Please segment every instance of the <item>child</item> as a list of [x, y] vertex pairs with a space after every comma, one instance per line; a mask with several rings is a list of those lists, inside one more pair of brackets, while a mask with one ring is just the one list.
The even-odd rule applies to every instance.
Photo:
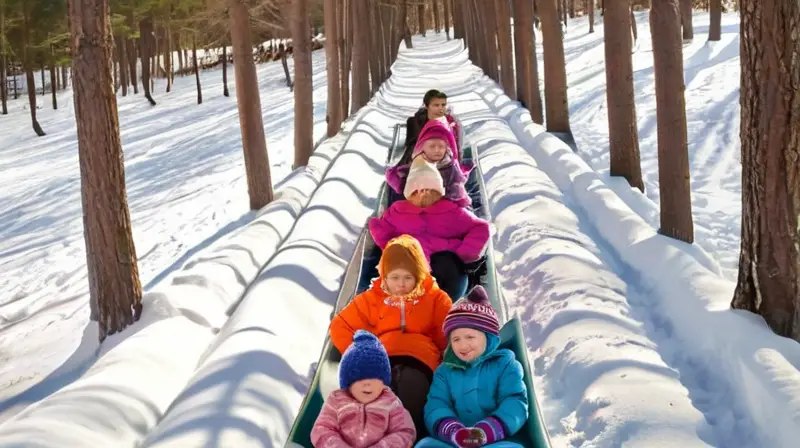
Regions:
[[523, 447], [516, 443], [504, 441], [522, 428], [528, 417], [527, 389], [523, 379], [523, 369], [510, 350], [498, 348], [500, 342], [498, 318], [489, 301], [485, 290], [477, 285], [466, 297], [454, 304], [444, 322], [444, 330], [450, 341], [443, 363], [436, 371], [425, 408], [425, 421], [430, 433], [436, 435], [422, 440], [416, 447]]
[[[445, 93], [435, 89], [431, 89], [424, 94], [423, 101], [424, 106], [420, 109], [411, 117], [406, 121], [406, 140], [404, 145], [405, 151], [400, 162], [402, 164], [409, 164], [411, 160], [411, 154], [417, 142], [421, 130], [428, 121], [434, 120], [438, 120], [442, 122], [452, 131], [453, 135], [457, 137], [460, 131], [457, 123], [453, 117], [448, 111], [447, 95]], [[456, 149], [458, 152], [459, 145]]]
[[467, 288], [467, 277], [465, 265], [480, 259], [489, 239], [490, 234], [488, 222], [478, 218], [473, 214], [455, 203], [443, 198], [444, 192], [443, 182], [438, 170], [431, 164], [419, 156], [412, 164], [404, 191], [407, 200], [400, 200], [392, 204], [381, 217], [369, 219], [368, 226], [373, 239], [378, 246], [383, 248], [390, 239], [402, 234], [412, 235], [419, 241], [430, 263], [433, 275], [439, 285], [454, 301], [463, 296]]
[[353, 337], [353, 342], [344, 353], [340, 364], [339, 379], [341, 389], [333, 391], [326, 401], [311, 432], [312, 445], [316, 448], [337, 448], [341, 447], [364, 448], [404, 448], [412, 446], [416, 436], [416, 432], [411, 417], [398, 398], [390, 389], [391, 379], [390, 361], [384, 347], [374, 335], [364, 330], [358, 330]]
[[[444, 196], [462, 207], [467, 207], [471, 205], [471, 200], [466, 191], [465, 184], [471, 168], [465, 168], [459, 163], [455, 140], [451, 131], [438, 120], [430, 120], [424, 127], [420, 133], [412, 157], [412, 161], [420, 157], [431, 163], [435, 164], [444, 182]], [[396, 194], [402, 193], [405, 187], [410, 168], [410, 164], [400, 164], [386, 170], [386, 182]]]
[[425, 432], [423, 409], [434, 371], [441, 361], [441, 357], [447, 343], [442, 327], [444, 319], [452, 304], [451, 300], [437, 285], [431, 275], [422, 249], [418, 241], [409, 235], [402, 235], [387, 243], [378, 265], [379, 277], [373, 281], [370, 289], [358, 295], [332, 319], [330, 326], [330, 339], [342, 354], [350, 345], [357, 330], [364, 329], [376, 335], [386, 348], [392, 369], [391, 387], [410, 414], [417, 430], [417, 437], [421, 438]]

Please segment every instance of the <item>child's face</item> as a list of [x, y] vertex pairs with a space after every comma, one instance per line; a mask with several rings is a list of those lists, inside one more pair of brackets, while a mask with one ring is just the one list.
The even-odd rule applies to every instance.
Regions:
[[460, 328], [452, 331], [450, 335], [450, 343], [453, 351], [459, 359], [465, 362], [470, 362], [480, 357], [485, 351], [487, 342], [485, 334], [481, 331], [469, 328]]
[[446, 115], [447, 107], [447, 99], [435, 98], [429, 102], [427, 108], [428, 119], [435, 119]]
[[447, 150], [447, 146], [446, 142], [442, 139], [437, 138], [433, 138], [425, 141], [422, 147], [422, 152], [426, 160], [433, 163], [441, 161], [444, 157]]
[[380, 395], [384, 387], [384, 385], [382, 381], [378, 379], [364, 379], [355, 382], [350, 386], [349, 391], [352, 396], [359, 402], [363, 404], [368, 404], [376, 400]]
[[396, 269], [389, 272], [385, 279], [387, 288], [392, 295], [404, 295], [410, 293], [416, 285], [416, 279], [412, 273], [404, 269]]

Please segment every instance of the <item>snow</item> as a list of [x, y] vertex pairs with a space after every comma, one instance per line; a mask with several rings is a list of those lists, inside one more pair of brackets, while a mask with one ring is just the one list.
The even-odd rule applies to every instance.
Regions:
[[[471, 63], [456, 41], [445, 43], [443, 35], [414, 36], [415, 50], [401, 49], [392, 77], [341, 134], [318, 147], [310, 169], [293, 171], [281, 184], [278, 203], [235, 220], [247, 203], [233, 101], [216, 97], [196, 107], [193, 81], [178, 79], [176, 90], [152, 109], [140, 98], [121, 100], [123, 136], [137, 244], [154, 250], [141, 261], [150, 283], [143, 320], [97, 349], [94, 327], [88, 324], [80, 220], [72, 111], [41, 111], [43, 127], [61, 131], [39, 140], [32, 137], [25, 114], [1, 118], [15, 120], [14, 131], [0, 151], [2, 178], [0, 263], [2, 269], [0, 315], [17, 319], [43, 309], [18, 325], [0, 323], [3, 382], [30, 376], [14, 387], [4, 387], [0, 446], [282, 446], [316, 367], [329, 318], [367, 217], [373, 212], [393, 124], [412, 113], [429, 87], [445, 90], [465, 126], [466, 139], [477, 146], [493, 218], [498, 273], [508, 308], [522, 319], [538, 397], [555, 447], [682, 446], [792, 447], [800, 435], [800, 344], [774, 335], [758, 316], [729, 309], [738, 252], [739, 202], [738, 119], [738, 26], [734, 15], [723, 16], [723, 41], [705, 44], [707, 14], [695, 14], [695, 41], [685, 47], [689, 132], [697, 244], [689, 245], [658, 235], [658, 193], [652, 59], [646, 13], [637, 13], [640, 39], [633, 57], [646, 195], [607, 175], [608, 154], [601, 25], [589, 36], [585, 19], [571, 20], [565, 36], [571, 117], [578, 153], [548, 134]], [[291, 99], [282, 84], [280, 64], [259, 66], [260, 80], [280, 93], [262, 96], [272, 164], [285, 177], [291, 157]], [[324, 65], [318, 52], [315, 62], [315, 106], [324, 111]], [[321, 135], [325, 120], [318, 115], [315, 135]]]
[[[80, 184], [72, 92], [59, 93], [59, 110], [38, 109], [39, 120], [48, 135], [37, 139], [31, 130], [26, 99], [9, 102], [10, 115], [0, 117], [3, 130], [0, 148], [0, 242], [0, 397], [0, 422], [71, 381], [95, 360], [96, 336], [80, 339], [89, 322], [88, 289], [80, 195]], [[205, 103], [197, 106], [194, 77], [176, 77], [173, 92], [163, 95], [164, 80], [157, 81], [154, 96], [159, 105], [152, 108], [141, 95], [118, 96], [129, 203], [142, 283], [147, 292], [220, 238], [254, 219], [249, 207], [236, 104], [234, 76], [229, 72], [230, 98], [222, 96], [221, 69], [201, 72]], [[273, 178], [276, 184], [288, 176], [293, 158], [293, 96], [282, 82], [283, 72], [280, 63], [258, 65], [263, 111]], [[314, 134], [319, 139], [325, 132], [324, 106], [326, 99], [324, 52], [313, 53], [315, 116]]]

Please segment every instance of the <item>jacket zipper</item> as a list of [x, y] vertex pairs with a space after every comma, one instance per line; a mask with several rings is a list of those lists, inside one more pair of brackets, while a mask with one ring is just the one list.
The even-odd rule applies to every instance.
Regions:
[[405, 330], [406, 321], [405, 310], [405, 302], [406, 301], [401, 298], [400, 302], [401, 320], [401, 331], [404, 332]]

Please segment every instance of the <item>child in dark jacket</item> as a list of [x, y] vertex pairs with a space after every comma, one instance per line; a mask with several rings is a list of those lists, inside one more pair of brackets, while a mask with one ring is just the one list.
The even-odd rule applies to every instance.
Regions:
[[[471, 205], [471, 200], [467, 193], [465, 186], [471, 168], [465, 168], [459, 163], [454, 134], [443, 124], [437, 120], [430, 120], [424, 127], [420, 133], [412, 157], [412, 161], [420, 156], [427, 161], [436, 165], [443, 179], [445, 191], [444, 196], [462, 207], [467, 207]], [[386, 170], [386, 182], [396, 194], [402, 194], [410, 171], [410, 164], [399, 164]]]
[[485, 290], [477, 285], [467, 296], [455, 303], [446, 317], [443, 328], [451, 343], [445, 353], [443, 363], [436, 370], [425, 408], [425, 421], [428, 431], [436, 437], [428, 437], [419, 442], [416, 447], [508, 447], [525, 448], [518, 444], [504, 440], [520, 430], [528, 419], [527, 389], [523, 377], [523, 367], [510, 350], [498, 348], [500, 342], [498, 317], [489, 302]]

